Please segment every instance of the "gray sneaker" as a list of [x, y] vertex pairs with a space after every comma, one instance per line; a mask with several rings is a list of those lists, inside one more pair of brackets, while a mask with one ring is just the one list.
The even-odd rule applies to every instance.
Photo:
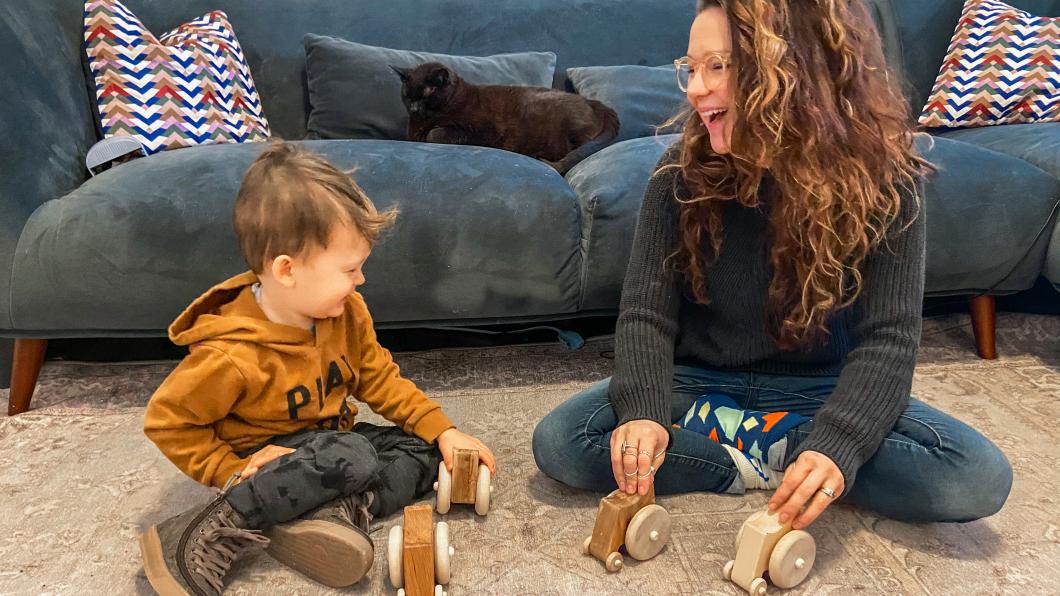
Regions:
[[242, 516], [231, 508], [223, 494], [204, 507], [196, 507], [150, 528], [140, 538], [140, 548], [143, 565], [148, 579], [155, 591], [162, 596], [196, 596], [219, 595], [224, 591], [223, 579], [234, 561], [248, 552], [263, 549], [270, 541], [259, 532], [248, 529]]
[[369, 531], [372, 515], [367, 511], [374, 497], [370, 492], [363, 495], [352, 495], [336, 499], [317, 508], [292, 521], [276, 525], [265, 533], [271, 540], [267, 551], [272, 557], [313, 580], [328, 586], [338, 588], [349, 586], [361, 580], [370, 569], [374, 561], [374, 545], [369, 535]]

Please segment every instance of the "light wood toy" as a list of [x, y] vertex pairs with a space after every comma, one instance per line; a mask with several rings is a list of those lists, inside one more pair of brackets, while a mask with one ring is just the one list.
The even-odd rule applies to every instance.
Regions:
[[493, 490], [489, 468], [480, 462], [478, 450], [454, 449], [452, 474], [446, 469], [444, 461], [439, 464], [438, 481], [433, 485], [437, 495], [436, 509], [442, 515], [448, 513], [452, 503], [465, 504], [474, 504], [477, 515], [484, 516], [489, 512], [491, 494]]
[[724, 578], [747, 590], [751, 596], [763, 596], [767, 589], [767, 582], [763, 575], [767, 570], [771, 583], [778, 587], [786, 589], [795, 587], [807, 577], [815, 561], [816, 549], [813, 536], [803, 530], [791, 530], [791, 521], [781, 524], [776, 514], [761, 511], [754, 514], [743, 523], [737, 535], [736, 544], [736, 558], [725, 563], [722, 572]]
[[628, 555], [638, 560], [648, 560], [657, 555], [670, 539], [671, 523], [668, 512], [655, 502], [654, 487], [650, 487], [646, 495], [642, 496], [637, 493], [631, 495], [617, 489], [601, 500], [592, 535], [586, 538], [583, 544], [583, 553], [594, 557], [603, 562], [608, 572], [617, 572], [623, 567], [623, 556], [618, 550], [624, 545]]
[[448, 584], [450, 579], [450, 561], [455, 551], [449, 541], [449, 528], [446, 522], [433, 523], [433, 512], [429, 504], [404, 507], [404, 527], [396, 525], [391, 528], [388, 543], [388, 565], [391, 584], [398, 589], [397, 596], [448, 596], [441, 584]]

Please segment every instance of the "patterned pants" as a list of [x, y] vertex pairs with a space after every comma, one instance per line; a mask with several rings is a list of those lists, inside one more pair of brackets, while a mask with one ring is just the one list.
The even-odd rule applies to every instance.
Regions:
[[440, 454], [437, 447], [392, 426], [383, 427], [359, 422], [349, 431], [310, 429], [276, 437], [253, 449], [239, 454], [245, 458], [269, 444], [292, 448], [296, 450], [268, 463], [252, 476], [232, 487], [227, 496], [228, 503], [246, 519], [250, 528], [262, 530], [297, 517], [339, 497], [372, 491], [374, 498], [370, 511], [374, 517], [387, 516], [413, 501], [430, 490], [436, 478]]

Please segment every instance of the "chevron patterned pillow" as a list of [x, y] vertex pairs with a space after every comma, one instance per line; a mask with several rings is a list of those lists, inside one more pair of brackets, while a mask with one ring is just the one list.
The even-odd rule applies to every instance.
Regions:
[[1060, 17], [1037, 17], [996, 0], [967, 0], [940, 72], [919, 121], [926, 127], [968, 127], [1015, 123], [1060, 121]]
[[260, 141], [270, 138], [270, 129], [248, 66], [230, 23], [223, 12], [215, 11], [180, 26], [159, 38], [151, 34], [134, 14], [116, 0], [88, 0], [85, 5], [84, 19], [86, 48], [95, 83], [102, 129], [105, 137], [131, 135], [139, 139], [149, 154], [169, 149], [203, 144]]

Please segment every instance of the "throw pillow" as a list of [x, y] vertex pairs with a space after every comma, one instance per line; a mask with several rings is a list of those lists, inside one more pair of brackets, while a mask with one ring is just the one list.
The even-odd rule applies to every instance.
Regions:
[[678, 87], [674, 67], [670, 65], [658, 67], [624, 65], [568, 68], [567, 73], [576, 92], [589, 99], [600, 101], [617, 112], [621, 124], [618, 141], [655, 135], [681, 132], [684, 119], [662, 129], [656, 129], [678, 114], [687, 104], [686, 95]]
[[940, 72], [919, 121], [926, 127], [963, 127], [1035, 122], [1060, 121], [1060, 17], [1037, 17], [997, 0], [967, 0]]
[[128, 135], [136, 137], [150, 154], [167, 149], [204, 144], [261, 141], [269, 138], [270, 130], [251, 73], [233, 29], [224, 12], [215, 11], [182, 25], [158, 38], [148, 31], [136, 16], [117, 0], [90, 0], [85, 4], [84, 31], [89, 64], [94, 77], [101, 125], [105, 137]]
[[391, 67], [407, 68], [431, 61], [441, 62], [451, 68], [467, 81], [476, 84], [496, 84], [552, 87], [556, 55], [550, 52], [534, 52], [503, 54], [485, 57], [468, 57], [390, 49], [355, 43], [338, 38], [309, 34], [304, 37], [308, 93], [311, 107], [307, 125], [307, 137], [328, 139], [349, 138], [406, 139], [409, 118], [401, 99], [401, 81]]

